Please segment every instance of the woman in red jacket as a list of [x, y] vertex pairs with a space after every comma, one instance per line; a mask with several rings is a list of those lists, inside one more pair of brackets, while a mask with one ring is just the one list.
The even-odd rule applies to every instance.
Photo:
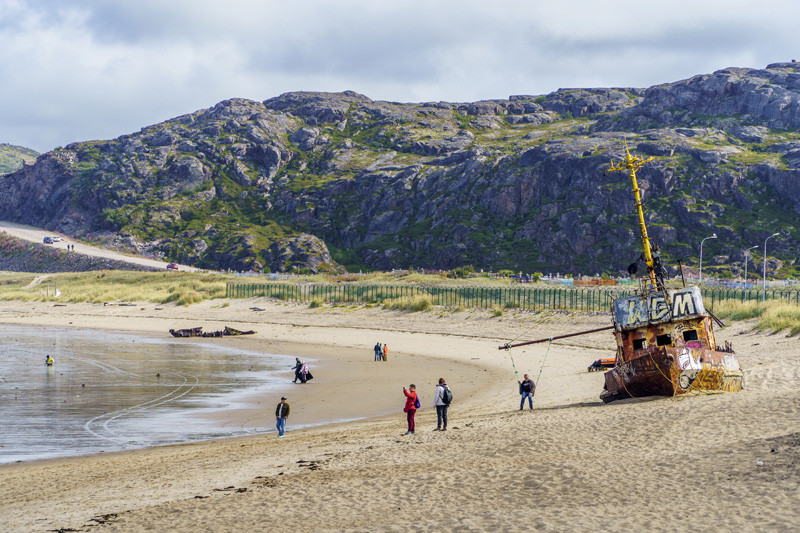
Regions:
[[403, 388], [404, 395], [406, 396], [406, 402], [404, 410], [407, 413], [408, 429], [405, 435], [414, 434], [415, 426], [414, 418], [416, 411], [417, 394], [415, 385], [411, 384], [408, 389]]

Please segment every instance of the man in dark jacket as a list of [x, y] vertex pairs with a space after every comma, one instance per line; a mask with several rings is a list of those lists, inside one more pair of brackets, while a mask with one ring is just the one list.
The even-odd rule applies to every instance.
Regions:
[[276, 425], [278, 432], [278, 437], [283, 437], [285, 432], [286, 422], [290, 413], [290, 407], [288, 403], [286, 403], [286, 397], [282, 397], [280, 402], [276, 408]]
[[295, 372], [295, 378], [292, 383], [296, 383], [298, 379], [301, 379], [300, 372], [303, 362], [297, 356], [296, 361], [296, 365], [292, 368]]
[[518, 381], [519, 385], [519, 390], [521, 397], [520, 410], [523, 410], [524, 406], [525, 399], [527, 398], [529, 402], [530, 409], [532, 409], [532, 401], [535, 391], [535, 385], [533, 381], [529, 378], [528, 374], [524, 374], [524, 380], [521, 382]]

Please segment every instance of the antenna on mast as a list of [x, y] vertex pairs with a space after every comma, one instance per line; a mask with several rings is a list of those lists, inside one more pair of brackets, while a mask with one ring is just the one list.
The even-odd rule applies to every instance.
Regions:
[[628, 171], [631, 180], [639, 222], [641, 236], [644, 252], [644, 258], [647, 268], [651, 291], [660, 291], [664, 289], [664, 277], [665, 273], [660, 261], [660, 256], [657, 244], [651, 242], [648, 236], [643, 211], [640, 190], [637, 182], [636, 171], [647, 163], [655, 159], [654, 157], [644, 159], [630, 154], [627, 143], [625, 139], [625, 157], [618, 165], [611, 161], [611, 166], [606, 172], [619, 171]]

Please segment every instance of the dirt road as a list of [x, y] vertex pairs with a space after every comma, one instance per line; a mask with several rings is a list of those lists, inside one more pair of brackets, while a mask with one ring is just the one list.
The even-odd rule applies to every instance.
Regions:
[[[56, 236], [63, 239], [48, 246], [67, 249], [67, 245], [74, 246], [74, 252], [86, 255], [110, 259], [158, 268], [166, 268], [168, 263], [161, 261], [125, 254], [95, 246], [88, 245], [56, 233], [38, 228], [6, 221], [0, 221], [0, 230], [20, 239], [35, 242], [42, 243], [45, 236]], [[184, 265], [179, 265], [179, 270], [186, 271], [197, 271], [198, 269]]]

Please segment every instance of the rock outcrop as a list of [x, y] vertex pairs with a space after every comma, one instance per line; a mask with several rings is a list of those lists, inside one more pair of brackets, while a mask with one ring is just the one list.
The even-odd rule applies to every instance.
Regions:
[[705, 250], [721, 260], [708, 268], [736, 272], [737, 253], [777, 231], [771, 250], [790, 267], [799, 250], [797, 221], [800, 205], [800, 76], [793, 62], [758, 69], [731, 68], [652, 88], [562, 89], [547, 95], [522, 95], [471, 103], [398, 103], [377, 101], [356, 93], [291, 92], [262, 102], [234, 99], [110, 141], [77, 142], [40, 157], [37, 162], [3, 178], [0, 218], [44, 227], [78, 237], [104, 232], [125, 236], [116, 245], [207, 268], [270, 270], [386, 269], [407, 267], [450, 268], [468, 264], [485, 269], [616, 274], [640, 254], [628, 176], [606, 172], [610, 159], [621, 159], [625, 148], [657, 158], [639, 173], [650, 227], [667, 260], [696, 261], [701, 237], [716, 231], [719, 236]]

